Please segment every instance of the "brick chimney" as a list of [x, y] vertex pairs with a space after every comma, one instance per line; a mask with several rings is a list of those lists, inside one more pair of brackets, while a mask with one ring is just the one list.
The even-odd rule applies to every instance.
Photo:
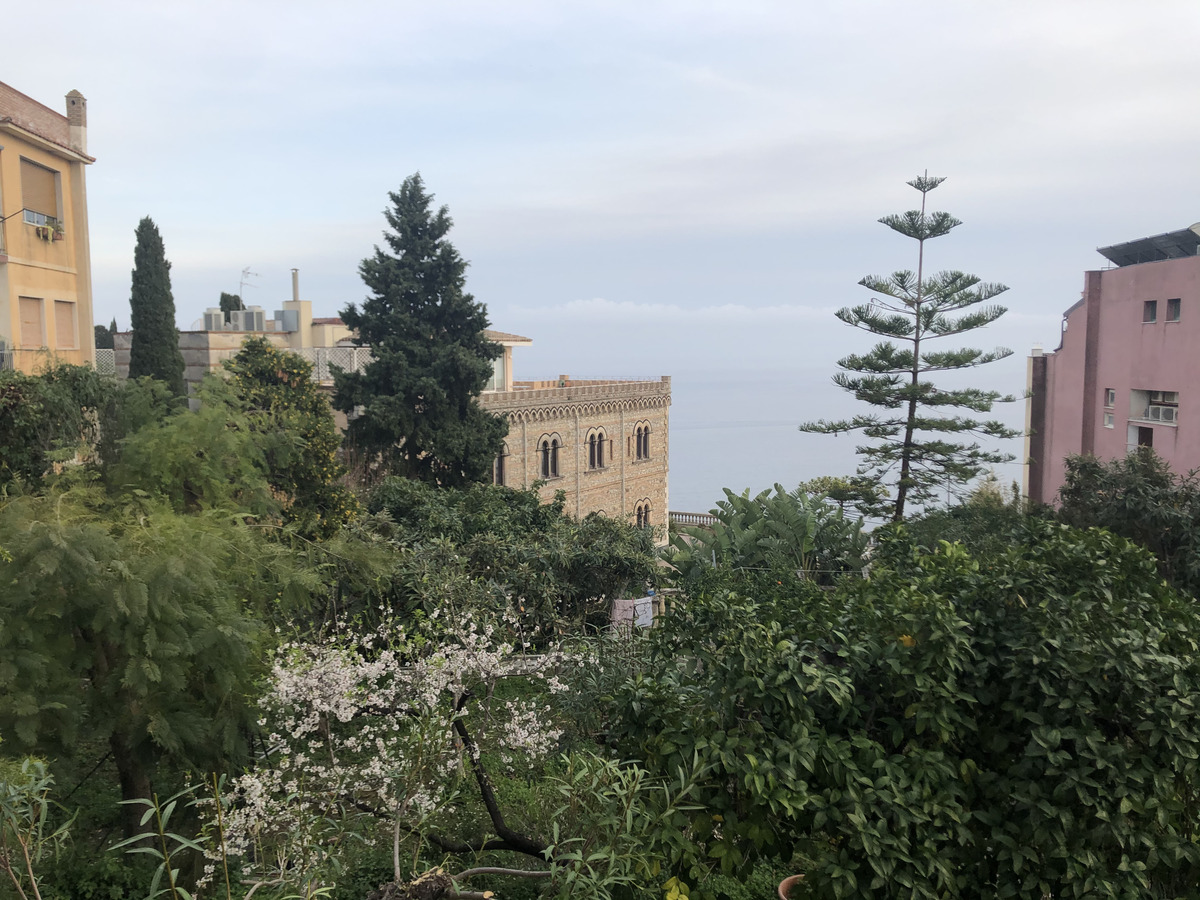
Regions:
[[87, 102], [85, 97], [77, 90], [73, 90], [66, 95], [67, 116], [69, 127], [69, 135], [68, 144], [71, 149], [82, 154], [86, 154], [86, 112]]

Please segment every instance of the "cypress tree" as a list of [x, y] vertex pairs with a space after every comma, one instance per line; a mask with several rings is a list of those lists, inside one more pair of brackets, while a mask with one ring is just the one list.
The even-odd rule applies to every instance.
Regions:
[[887, 276], [867, 276], [858, 283], [876, 295], [868, 304], [840, 309], [835, 315], [847, 324], [885, 338], [867, 353], [850, 355], [839, 360], [834, 382], [857, 399], [880, 408], [881, 412], [839, 421], [822, 420], [799, 426], [802, 432], [829, 433], [860, 431], [875, 443], [855, 448], [863, 459], [857, 475], [879, 485], [894, 482], [897, 490], [888, 510], [894, 522], [903, 519], [907, 502], [927, 503], [943, 488], [962, 485], [980, 474], [988, 464], [1010, 461], [1013, 455], [981, 447], [974, 437], [1011, 438], [1021, 433], [993, 420], [982, 420], [956, 412], [988, 413], [995, 402], [1011, 402], [1014, 398], [998, 392], [967, 387], [956, 388], [936, 387], [928, 378], [929, 374], [967, 369], [1007, 357], [1013, 352], [1007, 348], [941, 350], [929, 342], [982, 328], [1004, 314], [1006, 307], [987, 303], [1008, 288], [959, 271], [924, 274], [925, 242], [947, 234], [962, 222], [945, 212], [926, 212], [926, 196], [945, 179], [924, 175], [907, 183], [922, 194], [921, 209], [884, 217], [878, 221], [917, 243], [917, 271], [902, 270]]
[[488, 480], [508, 423], [482, 409], [477, 401], [502, 350], [483, 335], [488, 324], [486, 307], [464, 291], [466, 263], [446, 237], [453, 223], [445, 206], [433, 212], [433, 197], [426, 192], [419, 173], [405, 179], [398, 192], [389, 193], [393, 206], [383, 213], [391, 230], [384, 233], [387, 249], [379, 248], [360, 264], [360, 273], [371, 293], [360, 309], [352, 303], [341, 312], [342, 321], [356, 332], [357, 344], [371, 348], [374, 359], [362, 373], [336, 372], [334, 407], [347, 413], [358, 412], [348, 425], [347, 442], [371, 469], [450, 487]]
[[228, 324], [231, 320], [231, 312], [246, 309], [240, 295], [226, 292], [221, 292], [219, 300], [219, 307], [224, 314], [224, 321]]
[[170, 281], [170, 263], [166, 258], [162, 238], [157, 227], [150, 217], [144, 217], [136, 229], [135, 265], [132, 274], [131, 305], [131, 327], [132, 333], [129, 374], [130, 378], [147, 376], [164, 381], [177, 396], [185, 396], [184, 367], [175, 320], [175, 309]]

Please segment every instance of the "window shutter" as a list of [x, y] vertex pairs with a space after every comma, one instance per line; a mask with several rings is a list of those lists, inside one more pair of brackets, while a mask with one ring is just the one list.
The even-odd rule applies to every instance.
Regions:
[[55, 316], [56, 350], [78, 349], [78, 342], [76, 334], [75, 313], [75, 303], [70, 301], [60, 301], [56, 300], [54, 304]]
[[54, 171], [26, 160], [21, 159], [22, 201], [24, 208], [57, 218], [58, 210], [56, 175]]
[[45, 345], [42, 316], [42, 300], [37, 298], [19, 297], [21, 348], [26, 349], [39, 348]]

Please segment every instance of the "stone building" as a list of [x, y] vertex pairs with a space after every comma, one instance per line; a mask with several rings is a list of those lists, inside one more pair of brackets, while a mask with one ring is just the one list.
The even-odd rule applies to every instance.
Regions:
[[0, 367], [32, 372], [49, 363], [95, 364], [95, 354], [85, 167], [95, 161], [86, 152], [86, 99], [76, 90], [66, 95], [65, 116], [0, 82], [0, 326]]
[[576, 380], [564, 375], [550, 381], [511, 381], [509, 390], [484, 391], [479, 400], [482, 407], [509, 420], [509, 430], [503, 454], [496, 460], [495, 479], [498, 483], [523, 487], [542, 480], [541, 496], [550, 500], [560, 490], [566, 494], [568, 511], [580, 518], [593, 511], [641, 525], [665, 526], [668, 520], [670, 376], [652, 380]]
[[1064, 481], [1066, 456], [1086, 453], [1105, 459], [1119, 458], [1138, 446], [1150, 446], [1179, 473], [1200, 467], [1200, 274], [1200, 224], [1180, 230], [1098, 249], [1112, 267], [1085, 272], [1083, 297], [1064, 312], [1060, 345], [1048, 354], [1036, 348], [1028, 360], [1027, 422], [1025, 495], [1037, 501], [1052, 503]]
[[[566, 509], [579, 519], [595, 511], [639, 525], [659, 527], [665, 537], [668, 515], [670, 378], [617, 380], [577, 380], [564, 375], [545, 381], [514, 380], [513, 349], [533, 343], [529, 338], [490, 329], [484, 333], [505, 352], [495, 361], [493, 375], [480, 397], [481, 407], [508, 420], [509, 433], [494, 470], [495, 483], [524, 488], [542, 480], [541, 496], [548, 501], [560, 490], [566, 494]], [[293, 279], [293, 298], [270, 318], [254, 306], [225, 324], [221, 310], [205, 310], [204, 329], [179, 333], [188, 386], [196, 385], [207, 374], [221, 371], [221, 363], [235, 355], [248, 337], [262, 336], [279, 348], [294, 351], [314, 364], [313, 379], [332, 388], [331, 363], [347, 370], [361, 370], [370, 360], [369, 348], [353, 346], [352, 335], [339, 318], [312, 318], [311, 302], [299, 300], [298, 280]], [[119, 377], [127, 377], [131, 334], [115, 335], [115, 366]], [[344, 415], [336, 414], [340, 427], [345, 427]]]
[[[255, 306], [232, 312], [228, 323], [219, 307], [204, 310], [201, 328], [179, 332], [179, 344], [185, 367], [185, 380], [190, 392], [207, 374], [220, 373], [223, 362], [235, 356], [248, 337], [263, 337], [277, 348], [297, 353], [313, 363], [314, 379], [324, 384], [332, 384], [331, 364], [350, 370], [360, 370], [370, 358], [369, 349], [353, 347], [352, 332], [337, 318], [313, 318], [311, 301], [300, 299], [298, 271], [293, 269], [293, 297], [268, 317], [263, 308]], [[114, 363], [117, 377], [127, 378], [132, 332], [123, 332], [114, 336]]]

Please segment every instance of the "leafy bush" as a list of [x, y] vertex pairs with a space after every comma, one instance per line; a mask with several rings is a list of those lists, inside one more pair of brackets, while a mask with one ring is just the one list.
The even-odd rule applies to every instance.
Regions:
[[704, 809], [691, 820], [692, 846], [677, 870], [701, 895], [709, 866], [740, 874], [758, 858], [806, 857], [807, 888], [815, 897], [1184, 897], [1200, 882], [1200, 805], [1195, 786], [1200, 775], [1200, 612], [1160, 581], [1147, 553], [1100, 529], [1083, 532], [1030, 519], [1008, 550], [981, 561], [957, 544], [928, 552], [906, 543], [874, 566], [870, 579], [843, 582], [833, 594], [795, 582], [747, 599], [712, 581], [680, 607], [655, 637], [649, 668], [617, 696], [614, 736], [623, 752], [664, 776], [694, 757], [711, 772], [696, 796]]
[[60, 365], [33, 376], [10, 370], [0, 370], [0, 486], [17, 478], [37, 486], [56, 460], [73, 457], [77, 451], [89, 452], [95, 441], [99, 410], [105, 407], [116, 388], [112, 381], [100, 377], [93, 368], [83, 366]]
[[385, 512], [397, 525], [396, 538], [414, 548], [410, 569], [402, 579], [407, 589], [431, 613], [451, 594], [443, 586], [454, 578], [462, 595], [474, 592], [512, 605], [528, 628], [527, 637], [535, 641], [566, 632], [593, 631], [608, 625], [611, 601], [618, 597], [639, 596], [654, 580], [657, 570], [652, 531], [597, 514], [578, 520], [564, 513], [562, 499], [543, 505], [537, 491], [482, 484], [462, 489], [436, 488], [409, 479], [388, 478], [375, 489], [367, 505], [371, 512]]
[[152, 766], [163, 757], [206, 771], [239, 762], [257, 714], [251, 699], [262, 667], [261, 648], [269, 639], [265, 621], [295, 598], [302, 600], [319, 583], [291, 553], [226, 510], [195, 516], [180, 515], [156, 501], [134, 496], [115, 506], [96, 491], [77, 490], [40, 497], [23, 497], [0, 503], [0, 541], [10, 556], [0, 567], [0, 723], [0, 727], [22, 750], [49, 753], [71, 748], [84, 738], [109, 745], [126, 800], [149, 795]]
[[43, 873], [49, 866], [48, 858], [56, 857], [69, 838], [70, 821], [55, 827], [48, 822], [52, 802], [50, 796], [54, 781], [44, 761], [31, 757], [18, 760], [0, 759], [0, 871], [5, 877], [0, 883], [6, 889], [10, 883], [19, 896], [40, 898], [39, 885]]
[[341, 440], [327, 399], [311, 378], [312, 364], [295, 354], [274, 348], [265, 338], [249, 338], [234, 358], [224, 363], [234, 394], [244, 405], [250, 428], [262, 449], [266, 474], [273, 492], [282, 501], [284, 518], [310, 536], [328, 536], [352, 518], [357, 510], [357, 499], [340, 481], [346, 473], [338, 457]]
[[963, 543], [978, 558], [1004, 552], [1014, 540], [1019, 540], [1026, 515], [1048, 516], [1048, 508], [1025, 503], [1015, 482], [1007, 498], [995, 476], [989, 476], [980, 482], [964, 501], [951, 506], [926, 511], [917, 517], [906, 520], [902, 534], [914, 543], [928, 550], [936, 550], [942, 541]]
[[1151, 448], [1141, 447], [1122, 459], [1102, 461], [1093, 456], [1068, 457], [1064, 484], [1060, 491], [1062, 520], [1078, 527], [1101, 526], [1149, 549], [1158, 560], [1160, 574], [1179, 589], [1193, 596], [1200, 596], [1200, 483], [1195, 472], [1182, 475], [1175, 473]]

